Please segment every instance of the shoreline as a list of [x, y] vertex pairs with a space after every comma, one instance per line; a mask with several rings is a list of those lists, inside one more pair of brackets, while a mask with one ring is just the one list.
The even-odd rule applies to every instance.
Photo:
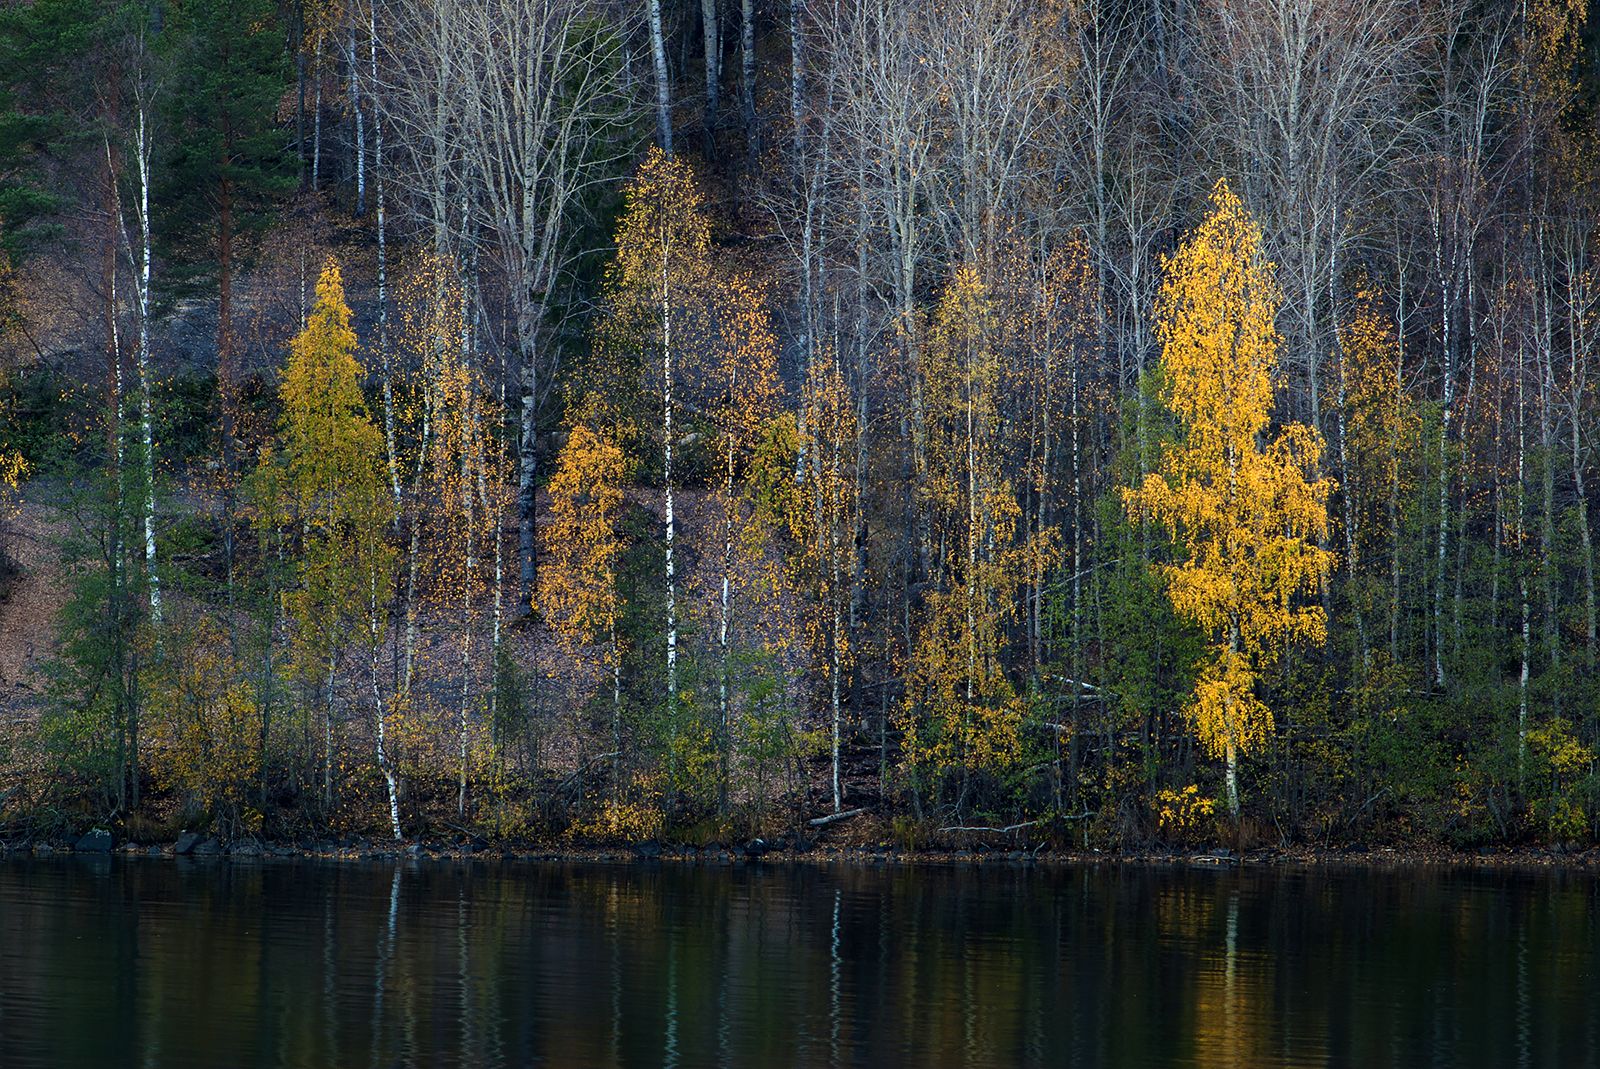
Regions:
[[1000, 870], [1061, 869], [1082, 867], [1346, 869], [1428, 868], [1556, 871], [1600, 876], [1600, 847], [1568, 852], [1552, 848], [1486, 848], [1473, 851], [1426, 846], [1297, 847], [1236, 853], [1224, 848], [1171, 850], [1089, 851], [1039, 849], [961, 848], [908, 850], [892, 845], [763, 844], [694, 846], [653, 842], [616, 846], [512, 844], [491, 846], [468, 842], [394, 842], [347, 838], [307, 843], [240, 841], [228, 845], [197, 835], [192, 842], [90, 844], [58, 842], [0, 843], [0, 858], [120, 857], [200, 863], [324, 862], [337, 864], [411, 862], [436, 864], [470, 862], [499, 865], [663, 865], [789, 868], [841, 866], [875, 869], [927, 867]]

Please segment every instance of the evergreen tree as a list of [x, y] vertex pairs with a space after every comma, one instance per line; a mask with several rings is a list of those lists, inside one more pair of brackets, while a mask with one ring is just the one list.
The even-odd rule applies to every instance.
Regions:
[[195, 242], [201, 251], [192, 258], [215, 276], [217, 299], [216, 348], [225, 566], [231, 591], [234, 565], [234, 480], [239, 451], [241, 389], [238, 342], [234, 321], [234, 284], [239, 271], [239, 237], [274, 198], [293, 189], [296, 173], [288, 136], [276, 121], [276, 111], [288, 85], [289, 68], [273, 0], [177, 0], [168, 13], [172, 25], [167, 35], [173, 83], [169, 96], [173, 142], [164, 198], [169, 235], [182, 247]]

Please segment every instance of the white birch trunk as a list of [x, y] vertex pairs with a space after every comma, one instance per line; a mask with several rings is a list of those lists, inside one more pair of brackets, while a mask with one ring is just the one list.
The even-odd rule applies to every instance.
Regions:
[[756, 70], [754, 0], [741, 0], [741, 101], [749, 158], [753, 161], [759, 157], [759, 143], [755, 102], [755, 90]]
[[[731, 425], [727, 432], [725, 448], [724, 501], [724, 530], [719, 621], [719, 754], [720, 761], [719, 809], [726, 813], [731, 744], [729, 692], [729, 635], [731, 604], [731, 577], [733, 562], [734, 528], [734, 439]], [[730, 394], [728, 401], [730, 408], [735, 398]]]
[[376, 219], [376, 235], [378, 327], [386, 451], [392, 498], [396, 509], [396, 524], [398, 528], [402, 496], [397, 456], [392, 357], [389, 342], [385, 184], [383, 170], [383, 113], [379, 105], [378, 40], [374, 0], [369, 0], [368, 8], [370, 95], [373, 109], [373, 173]]
[[678, 692], [677, 657], [678, 635], [674, 547], [676, 532], [673, 490], [673, 423], [674, 409], [672, 323], [668, 286], [668, 259], [671, 251], [663, 245], [662, 253], [661, 282], [661, 309], [663, 332], [663, 419], [665, 514], [666, 660], [668, 714], [675, 718]]
[[374, 596], [369, 597], [368, 616], [369, 638], [369, 672], [375, 712], [376, 757], [386, 784], [391, 828], [394, 839], [398, 842], [402, 837], [399, 815], [396, 778], [386, 750], [386, 718], [379, 680], [379, 609], [375, 599], [375, 582], [371, 588]]
[[705, 66], [705, 125], [708, 144], [713, 140], [717, 122], [720, 100], [720, 38], [717, 0], [700, 0], [704, 62]]
[[322, 128], [322, 76], [321, 64], [322, 42], [319, 36], [314, 47], [314, 54], [312, 69], [315, 85], [314, 89], [311, 186], [312, 191], [318, 190], [320, 182], [320, 171]]
[[360, 81], [360, 65], [356, 48], [356, 35], [353, 27], [348, 36], [347, 59], [349, 68], [348, 87], [352, 114], [357, 193], [354, 215], [363, 216], [366, 208], [366, 169], [364, 117], [361, 100]]
[[141, 99], [138, 104], [136, 136], [136, 149], [139, 184], [138, 210], [141, 240], [137, 280], [139, 311], [139, 330], [136, 363], [141, 408], [140, 421], [141, 458], [143, 482], [142, 516], [148, 601], [151, 622], [159, 630], [163, 616], [155, 528], [154, 479], [150, 350], [150, 328], [152, 273], [152, 247], [150, 206], [151, 160], [147, 102]]
[[670, 89], [662, 23], [661, 0], [648, 0], [648, 15], [655, 80], [655, 89], [658, 136], [661, 148], [670, 155], [673, 150], [673, 139], [670, 109]]

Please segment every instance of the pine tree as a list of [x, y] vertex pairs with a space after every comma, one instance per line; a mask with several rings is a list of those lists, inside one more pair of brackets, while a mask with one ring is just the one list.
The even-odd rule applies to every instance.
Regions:
[[286, 137], [275, 122], [275, 112], [288, 83], [287, 58], [277, 23], [277, 7], [269, 0], [185, 0], [173, 6], [168, 37], [172, 51], [171, 123], [175, 136], [165, 195], [170, 229], [180, 234], [198, 222], [214, 265], [218, 297], [216, 341], [224, 553], [230, 588], [232, 584], [234, 483], [241, 431], [239, 340], [235, 335], [233, 286], [238, 270], [238, 235], [263, 203], [294, 188], [295, 172]]

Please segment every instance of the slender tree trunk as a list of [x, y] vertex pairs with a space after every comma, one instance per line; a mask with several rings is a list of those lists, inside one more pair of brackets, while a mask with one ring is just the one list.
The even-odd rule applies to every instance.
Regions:
[[[1458, 488], [1458, 506], [1455, 511], [1456, 530], [1452, 606], [1452, 657], [1459, 664], [1464, 654], [1464, 592], [1467, 569], [1468, 527], [1470, 513], [1467, 491], [1467, 466], [1462, 462], [1454, 473]], [[1467, 370], [1464, 394], [1461, 403], [1464, 409], [1458, 422], [1463, 428], [1474, 396], [1477, 365], [1476, 273], [1468, 270], [1465, 285], [1457, 288], [1465, 291], [1465, 351]]]
[[678, 697], [677, 653], [678, 639], [675, 558], [676, 518], [674, 508], [674, 442], [674, 412], [672, 319], [668, 287], [670, 250], [664, 245], [662, 251], [660, 305], [663, 333], [663, 474], [665, 498], [665, 550], [664, 571], [666, 602], [666, 695], [671, 730], [675, 735]]
[[[231, 180], [225, 177], [219, 184], [218, 249], [218, 324], [217, 328], [218, 388], [221, 416], [222, 490], [222, 530], [228, 604], [231, 611], [234, 601], [234, 491], [234, 478], [236, 466], [236, 413], [238, 386], [231, 317], [233, 272], [233, 189]], [[225, 147], [223, 163], [226, 167], [231, 151]]]
[[[1237, 776], [1237, 726], [1234, 715], [1232, 696], [1225, 697], [1226, 735], [1225, 755], [1226, 765], [1226, 793], [1231, 819], [1236, 830], [1239, 826], [1241, 812]], [[1230, 625], [1229, 652], [1230, 657], [1238, 655], [1240, 641], [1239, 623], [1235, 622]]]
[[373, 586], [374, 596], [369, 598], [368, 613], [369, 639], [369, 673], [375, 713], [375, 732], [377, 761], [386, 783], [391, 830], [395, 841], [401, 841], [402, 835], [399, 814], [396, 777], [386, 749], [386, 716], [379, 681], [380, 622], [374, 582]]
[[[473, 598], [477, 568], [477, 520], [474, 498], [475, 489], [474, 469], [481, 471], [481, 442], [477, 417], [476, 377], [473, 373], [473, 342], [468, 305], [477, 282], [475, 269], [461, 285], [461, 359], [469, 377], [463, 402], [466, 409], [458, 414], [461, 421], [460, 493], [465, 555], [461, 584], [461, 680], [458, 711], [459, 774], [458, 781], [458, 816], [464, 819], [467, 798], [469, 763], [469, 715], [474, 625]], [[467, 216], [464, 192], [462, 216]]]
[[[1563, 655], [1557, 580], [1560, 570], [1556, 541], [1554, 493], [1556, 445], [1551, 408], [1554, 389], [1553, 360], [1553, 340], [1547, 332], [1541, 346], [1543, 361], [1539, 402], [1540, 418], [1541, 511], [1539, 572], [1544, 605], [1545, 640], [1548, 647], [1549, 667], [1554, 685], [1551, 689], [1552, 714], [1560, 718], [1562, 711], [1562, 661]], [[1545, 323], [1548, 332], [1550, 311], [1546, 294]]]
[[314, 82], [314, 101], [312, 115], [312, 154], [310, 188], [314, 191], [320, 188], [320, 172], [322, 129], [322, 88], [323, 74], [321, 68], [322, 41], [319, 36], [316, 42], [313, 53], [312, 74]]
[[656, 114], [660, 147], [669, 154], [673, 152], [673, 137], [670, 108], [670, 87], [663, 34], [661, 0], [648, 0], [648, 15], [655, 80]]
[[[105, 544], [111, 589], [108, 607], [114, 636], [112, 662], [116, 674], [114, 711], [118, 753], [116, 796], [118, 811], [137, 808], [139, 783], [137, 710], [125, 639], [128, 626], [127, 585], [124, 539], [126, 500], [124, 461], [125, 391], [122, 365], [119, 299], [117, 285], [117, 257], [122, 229], [120, 188], [121, 156], [108, 137], [105, 142], [103, 204], [106, 228], [102, 251], [102, 287], [107, 383], [106, 430], [109, 467], [106, 485], [109, 504]], [[114, 96], [107, 104], [108, 126], [117, 123], [117, 102]]]
[[522, 610], [531, 614], [536, 610], [537, 584], [537, 427], [538, 373], [536, 329], [531, 308], [521, 308], [518, 313], [520, 372], [520, 389], [518, 455], [518, 494], [517, 498], [521, 603]]
[[1437, 514], [1438, 522], [1433, 614], [1434, 648], [1434, 684], [1442, 689], [1446, 682], [1444, 643], [1443, 612], [1448, 541], [1451, 519], [1448, 496], [1449, 476], [1450, 471], [1448, 441], [1453, 399], [1453, 372], [1447, 367], [1444, 382], [1445, 397], [1437, 440], [1438, 475], [1437, 480], [1438, 509]]
[[1405, 341], [1405, 283], [1403, 273], [1396, 288], [1398, 301], [1396, 361], [1393, 386], [1394, 394], [1393, 433], [1391, 437], [1391, 460], [1388, 503], [1390, 574], [1389, 651], [1391, 662], [1399, 663], [1399, 627], [1401, 608], [1400, 498], [1403, 457], [1401, 435], [1405, 401], [1404, 389]]
[[[979, 542], [978, 483], [975, 408], [976, 404], [973, 343], [968, 339], [965, 366], [966, 387], [965, 408], [965, 454], [967, 487], [965, 605], [966, 666], [964, 719], [969, 727], [975, 713], [978, 664], [977, 633], [977, 611], [979, 588], [977, 567]], [[956, 806], [959, 813], [964, 802], [970, 777], [970, 761], [962, 745], [962, 801]]]
[[417, 455], [412, 475], [412, 485], [410, 493], [409, 542], [406, 567], [405, 602], [405, 627], [402, 664], [402, 692], [409, 697], [412, 689], [415, 656], [419, 635], [417, 604], [417, 585], [420, 544], [423, 478], [427, 468], [432, 441], [434, 397], [432, 391], [425, 387], [426, 392], [422, 402], [423, 420]]
[[841, 690], [841, 675], [842, 669], [839, 640], [841, 627], [840, 611], [836, 595], [831, 608], [830, 675], [830, 686], [831, 736], [830, 740], [831, 762], [831, 781], [833, 812], [841, 812], [843, 795], [841, 775], [842, 723]]
[[365, 214], [366, 206], [366, 143], [359, 77], [360, 66], [356, 46], [356, 35], [353, 27], [349, 34], [347, 51], [348, 73], [348, 88], [353, 126], [353, 147], [357, 190], [354, 214], [359, 217]]
[[700, 0], [704, 62], [705, 66], [705, 129], [709, 156], [713, 155], [720, 100], [720, 33], [717, 0]]
[[1526, 744], [1531, 664], [1531, 627], [1526, 552], [1526, 438], [1525, 369], [1523, 347], [1519, 344], [1517, 350], [1516, 380], [1517, 430], [1515, 543], [1519, 573], [1520, 629], [1520, 652], [1518, 722], [1518, 748], [1517, 763], [1519, 788], [1525, 785], [1526, 761]]
[[1575, 401], [1572, 418], [1571, 457], [1576, 517], [1580, 538], [1581, 562], [1584, 574], [1586, 652], [1585, 667], [1592, 671], [1596, 666], [1597, 623], [1595, 561], [1592, 532], [1588, 514], [1589, 507], [1581, 446], [1580, 414]]
[[397, 454], [392, 355], [389, 342], [389, 313], [387, 289], [387, 258], [385, 180], [383, 169], [383, 112], [379, 105], [378, 88], [381, 84], [378, 78], [376, 0], [369, 0], [368, 8], [370, 95], [373, 106], [373, 174], [376, 220], [378, 333], [381, 368], [384, 432], [391, 493], [395, 508], [395, 528], [398, 533], [402, 495]]
[[259, 802], [262, 812], [266, 812], [268, 789], [268, 758], [272, 709], [275, 699], [274, 692], [276, 638], [280, 592], [278, 579], [282, 571], [283, 557], [283, 541], [280, 533], [274, 536], [274, 550], [277, 566], [269, 569], [267, 585], [267, 615], [263, 646], [263, 655], [260, 680], [258, 686], [260, 713], [258, 740]]
[[754, 0], [741, 0], [741, 102], [747, 147], [747, 154], [752, 167], [759, 158], [760, 144], [755, 98], [756, 69]]
[[[829, 508], [827, 512], [827, 538], [829, 542], [829, 608], [830, 612], [829, 659], [829, 705], [832, 716], [832, 754], [834, 758], [834, 811], [839, 814], [845, 804], [845, 791], [838, 775], [838, 765], [843, 747], [843, 711], [839, 707], [845, 669], [845, 644], [847, 635], [842, 607], [845, 596], [845, 585], [854, 569], [854, 562], [845, 563], [845, 503], [841, 499], [845, 490], [845, 473], [838, 449], [838, 429], [832, 435], [832, 470], [827, 481]], [[885, 740], [881, 735], [877, 742], [881, 757]]]
[[1348, 395], [1348, 353], [1342, 356], [1342, 372], [1339, 385], [1337, 416], [1337, 429], [1339, 444], [1339, 458], [1342, 483], [1340, 487], [1343, 509], [1349, 598], [1357, 634], [1359, 658], [1364, 671], [1370, 667], [1371, 660], [1360, 588], [1359, 553], [1360, 534], [1358, 527], [1360, 506], [1357, 479], [1351, 463], [1348, 442], [1347, 409]]
[[[505, 681], [502, 677], [503, 639], [504, 572], [503, 551], [503, 513], [491, 497], [486, 479], [486, 464], [481, 464], [478, 473], [480, 503], [486, 518], [486, 529], [493, 541], [493, 581], [491, 639], [491, 678], [489, 716], [497, 758], [503, 745], [501, 730], [500, 690]], [[505, 412], [505, 364], [502, 358], [499, 391], [499, 414]]]
[[[611, 729], [612, 744], [611, 765], [611, 788], [613, 799], [617, 798], [621, 786], [622, 709], [621, 655], [618, 643], [615, 612], [610, 612], [607, 617], [609, 653], [611, 664], [612, 702]], [[615, 579], [612, 575], [611, 582], [614, 589]]]
[[333, 729], [334, 715], [336, 658], [330, 649], [326, 671], [324, 705], [324, 736], [323, 805], [324, 819], [331, 817], [333, 802], [334, 733]]
[[1531, 653], [1531, 634], [1530, 603], [1527, 580], [1524, 575], [1519, 582], [1521, 622], [1520, 631], [1520, 662], [1518, 692], [1518, 747], [1517, 762], [1519, 786], [1526, 783], [1526, 765]]
[[[468, 503], [465, 521], [468, 525], [466, 552], [466, 573], [463, 577], [461, 616], [460, 685], [458, 707], [458, 790], [457, 811], [459, 817], [465, 817], [468, 783], [470, 678], [472, 663], [472, 574], [476, 566], [474, 538], [471, 532], [472, 510]], [[463, 490], [463, 495], [470, 500], [470, 490]]]
[[1443, 611], [1450, 516], [1448, 493], [1450, 467], [1448, 444], [1449, 432], [1453, 411], [1456, 367], [1451, 332], [1452, 298], [1451, 277], [1453, 262], [1448, 268], [1444, 250], [1443, 219], [1435, 217], [1434, 222], [1435, 261], [1440, 297], [1440, 334], [1443, 351], [1443, 387], [1441, 420], [1437, 436], [1437, 470], [1438, 524], [1433, 599], [1434, 685], [1442, 689], [1446, 682], [1444, 647]]
[[298, 165], [300, 191], [308, 189], [308, 164], [306, 130], [306, 108], [307, 56], [305, 46], [305, 13], [303, 4], [295, 7], [295, 22], [293, 48], [295, 54], [296, 72], [296, 86], [295, 143]]
[[152, 245], [150, 209], [151, 161], [147, 105], [142, 99], [138, 106], [136, 145], [139, 175], [139, 204], [140, 250], [138, 268], [139, 331], [136, 364], [140, 397], [140, 433], [143, 486], [142, 514], [147, 592], [151, 623], [159, 631], [164, 618], [157, 558], [154, 491], [153, 426], [150, 357], [150, 330], [152, 271]]
[[[720, 773], [719, 780], [719, 813], [727, 813], [731, 751], [731, 725], [729, 691], [730, 653], [729, 635], [734, 537], [734, 443], [732, 426], [727, 431], [725, 446], [724, 499], [724, 521], [719, 623], [719, 717], [718, 721]], [[730, 389], [729, 405], [735, 403]]]
[[1237, 748], [1231, 735], [1225, 745], [1225, 760], [1226, 764], [1225, 781], [1226, 797], [1232, 822], [1237, 829], [1240, 818], [1240, 805], [1237, 776]]

